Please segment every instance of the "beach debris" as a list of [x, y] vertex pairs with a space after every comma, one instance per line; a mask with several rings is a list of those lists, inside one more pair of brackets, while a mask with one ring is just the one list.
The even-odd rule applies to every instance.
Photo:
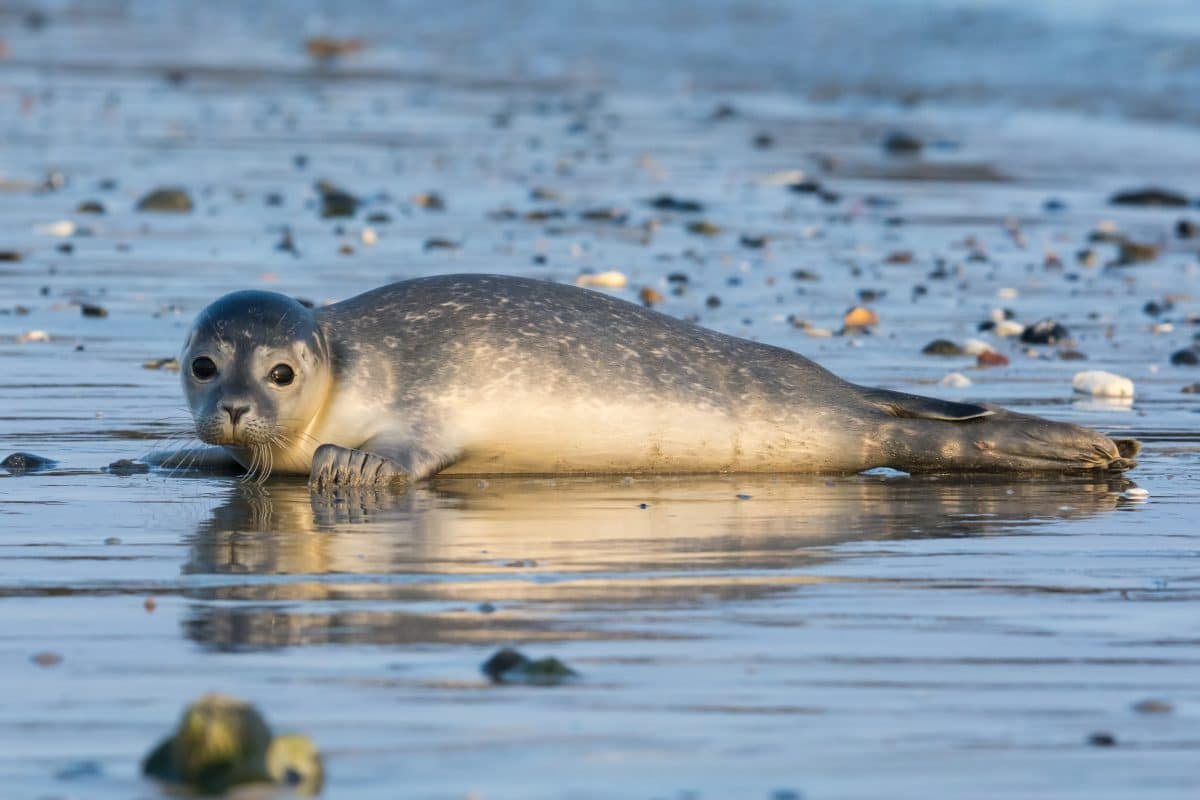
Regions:
[[326, 180], [320, 180], [314, 185], [321, 198], [321, 208], [320, 217], [325, 218], [331, 218], [352, 217], [356, 214], [361, 202], [356, 196]]
[[1021, 343], [1040, 345], [1055, 344], [1068, 338], [1070, 333], [1065, 327], [1055, 320], [1047, 318], [1025, 327], [1020, 335]]
[[429, 191], [417, 194], [411, 198], [411, 202], [418, 207], [431, 211], [444, 211], [446, 208], [446, 203], [444, 197], [438, 192]]
[[41, 651], [30, 657], [31, 661], [38, 666], [45, 668], [57, 666], [62, 663], [63, 659], [62, 655], [53, 651]]
[[882, 143], [883, 150], [888, 153], [894, 155], [913, 155], [921, 152], [924, 146], [923, 140], [908, 132], [900, 130], [894, 130], [886, 134]]
[[1157, 259], [1162, 248], [1156, 244], [1136, 242], [1127, 238], [1122, 238], [1118, 244], [1118, 252], [1117, 265], [1124, 265], [1149, 262]]
[[1153, 698], [1149, 698], [1137, 702], [1133, 704], [1132, 708], [1135, 712], [1143, 714], [1168, 714], [1173, 712], [1174, 706], [1169, 702]]
[[150, 468], [148, 464], [130, 459], [120, 459], [109, 464], [104, 470], [111, 474], [119, 476], [126, 477], [138, 474], [144, 474], [149, 472]]
[[1075, 392], [1100, 397], [1132, 398], [1134, 394], [1134, 384], [1132, 380], [1110, 372], [1099, 370], [1089, 370], [1077, 373], [1072, 380], [1072, 385]]
[[76, 213], [85, 214], [92, 214], [101, 215], [107, 213], [104, 205], [98, 201], [92, 200], [80, 202], [75, 209]]
[[192, 199], [186, 190], [179, 187], [158, 187], [145, 195], [137, 202], [136, 209], [143, 212], [166, 213], [187, 213], [192, 211], [194, 207]]
[[378, 234], [372, 227], [364, 227], [360, 233], [360, 241], [366, 246], [375, 246], [378, 242]]
[[1119, 191], [1111, 196], [1109, 202], [1114, 205], [1119, 205], [1149, 207], [1178, 207], [1190, 205], [1188, 197], [1182, 193], [1172, 189], [1151, 186]]
[[40, 235], [58, 238], [65, 238], [74, 235], [79, 229], [75, 222], [71, 220], [59, 220], [54, 222], [34, 226], [34, 232]]
[[26, 452], [15, 452], [4, 458], [0, 463], [0, 467], [13, 474], [23, 474], [52, 468], [56, 466], [57, 462], [51, 459]]
[[843, 318], [843, 324], [846, 329], [858, 329], [872, 327], [878, 325], [880, 321], [878, 314], [869, 308], [862, 306], [855, 306], [848, 310]]
[[981, 353], [977, 356], [976, 361], [977, 366], [982, 367], [1000, 367], [1009, 365], [1010, 361], [1005, 355], [994, 351], [989, 351]]
[[578, 677], [578, 673], [556, 658], [550, 657], [532, 660], [514, 648], [502, 648], [481, 665], [481, 670], [494, 683], [517, 684], [541, 686], [552, 686], [559, 685]]
[[665, 299], [662, 293], [652, 287], [643, 287], [639, 292], [639, 298], [643, 305], [647, 307], [652, 307], [662, 303]]
[[720, 235], [722, 229], [714, 223], [706, 221], [697, 221], [687, 224], [687, 231], [695, 235], [706, 236], [710, 237]]
[[942, 356], [961, 356], [966, 354], [964, 348], [955, 342], [945, 339], [936, 339], [925, 345], [921, 352], [925, 355]]
[[141, 367], [151, 370], [161, 370], [171, 372], [179, 372], [180, 366], [176, 357], [165, 357], [163, 358], [151, 359], [143, 362]]
[[367, 46], [362, 38], [325, 36], [315, 36], [308, 38], [305, 42], [305, 49], [309, 56], [319, 61], [329, 61], [336, 58], [359, 53]]
[[226, 695], [211, 693], [201, 697], [185, 709], [175, 730], [160, 742], [142, 761], [142, 774], [164, 783], [203, 795], [222, 795], [239, 786], [274, 783], [306, 796], [318, 795], [323, 787], [324, 771], [320, 754], [309, 738], [298, 734], [274, 736], [260, 712], [249, 703]]
[[1148, 499], [1150, 495], [1149, 491], [1143, 488], [1134, 486], [1127, 489], [1120, 494], [1123, 498], [1139, 502], [1143, 502]]
[[939, 383], [947, 388], [960, 389], [968, 388], [972, 385], [972, 381], [967, 376], [957, 372], [951, 372], [944, 376]]
[[1200, 364], [1200, 356], [1195, 349], [1182, 349], [1173, 353], [1170, 357], [1170, 364], [1177, 366], [1195, 366]]
[[616, 270], [609, 270], [598, 273], [584, 273], [578, 276], [575, 282], [577, 286], [592, 288], [602, 288], [617, 289], [624, 288], [628, 283], [628, 277], [623, 273]]
[[861, 471], [858, 474], [865, 477], [878, 477], [886, 480], [911, 477], [910, 473], [892, 468], [886, 467], [876, 467]]
[[682, 213], [703, 213], [705, 206], [699, 201], [677, 197], [669, 194], [660, 194], [646, 201], [649, 205], [657, 210]]
[[42, 343], [49, 342], [53, 339], [48, 332], [39, 329], [35, 329], [24, 332], [16, 337], [17, 343]]

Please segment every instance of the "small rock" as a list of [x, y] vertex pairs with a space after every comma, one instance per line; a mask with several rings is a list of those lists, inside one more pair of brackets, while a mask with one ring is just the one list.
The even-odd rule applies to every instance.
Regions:
[[1069, 349], [1061, 349], [1057, 354], [1059, 359], [1065, 361], [1081, 361], [1089, 359], [1086, 354], [1077, 350]]
[[852, 307], [844, 316], [843, 321], [844, 328], [865, 328], [878, 325], [880, 320], [876, 312], [868, 308], [861, 306]]
[[624, 288], [628, 283], [628, 277], [618, 270], [610, 270], [598, 273], [587, 273], [579, 275], [575, 282], [577, 286], [595, 288], [602, 288], [617, 289]]
[[83, 317], [103, 318], [108, 316], [108, 311], [104, 307], [97, 305], [85, 303], [81, 303], [81, 313]]
[[912, 155], [921, 152], [924, 145], [923, 141], [914, 135], [903, 131], [892, 131], [885, 136], [882, 145], [886, 152], [896, 155]]
[[599, 222], [605, 222], [617, 224], [622, 224], [628, 220], [628, 213], [620, 209], [613, 207], [600, 207], [586, 210], [580, 213], [580, 217], [586, 221]]
[[687, 224], [687, 231], [692, 234], [710, 237], [720, 235], [722, 229], [717, 225], [707, 221], [698, 221]]
[[93, 214], [100, 215], [105, 214], [106, 210], [103, 204], [98, 201], [92, 200], [88, 200], [80, 203], [76, 208], [76, 213], [87, 214]]
[[136, 210], [144, 212], [167, 213], [187, 213], [192, 211], [194, 207], [191, 197], [186, 190], [176, 187], [160, 187], [143, 196], [136, 205]]
[[0, 467], [13, 474], [23, 474], [52, 468], [56, 466], [57, 462], [51, 459], [25, 452], [15, 452], [0, 461]]
[[944, 376], [940, 382], [941, 385], [949, 388], [960, 389], [966, 388], [972, 385], [972, 381], [966, 376], [961, 373], [953, 372]]
[[148, 613], [152, 613], [156, 610], [157, 606], [157, 602], [154, 597], [151, 596], [146, 598], [143, 603], [144, 610]]
[[333, 218], [352, 217], [356, 214], [361, 202], [356, 196], [326, 180], [319, 180], [315, 187], [321, 198], [321, 208], [320, 217], [325, 218]]
[[774, 137], [767, 133], [757, 133], [752, 140], [752, 145], [757, 149], [768, 149], [774, 145]]
[[378, 234], [373, 228], [365, 227], [360, 233], [360, 241], [366, 246], [374, 246], [378, 241]]
[[42, 651], [31, 656], [31, 661], [37, 665], [43, 667], [53, 667], [59, 665], [63, 660], [61, 654], [51, 651]]
[[662, 303], [665, 299], [662, 293], [651, 287], [643, 287], [639, 293], [639, 298], [645, 307], [652, 307]]
[[722, 301], [720, 297], [716, 295], [711, 295], [706, 298], [705, 304], [707, 308], [714, 309], [719, 307], [722, 305]]
[[1040, 345], [1055, 344], [1068, 338], [1070, 333], [1064, 326], [1052, 319], [1043, 319], [1023, 329], [1020, 337], [1020, 341], [1027, 344], [1036, 344]]
[[0, 250], [0, 262], [18, 262], [22, 260], [22, 254], [18, 251], [5, 249], [7, 250]]
[[1110, 203], [1116, 205], [1151, 207], [1179, 207], [1188, 205], [1189, 201], [1186, 195], [1174, 190], [1157, 187], [1146, 187], [1135, 189], [1120, 191], [1110, 197]]
[[819, 275], [806, 269], [796, 269], [791, 272], [792, 279], [799, 281], [818, 281], [821, 279]]
[[682, 213], [702, 213], [705, 209], [704, 204], [696, 200], [679, 198], [669, 194], [661, 194], [646, 201], [649, 205], [657, 210]]
[[1119, 244], [1117, 264], [1126, 265], [1155, 261], [1158, 257], [1161, 249], [1159, 245], [1135, 242], [1128, 239], [1122, 239]]
[[1176, 222], [1175, 231], [1178, 238], [1186, 239], [1195, 238], [1200, 232], [1200, 227], [1193, 221], [1186, 219], [1181, 219]]
[[432, 237], [425, 240], [423, 247], [424, 251], [428, 252], [434, 250], [457, 250], [462, 247], [459, 243], [445, 238], [437, 237]]
[[513, 648], [504, 648], [494, 654], [480, 668], [493, 683], [520, 684], [542, 686], [552, 686], [561, 684], [578, 677], [578, 673], [554, 657], [532, 660]]
[[1073, 378], [1072, 385], [1075, 392], [1099, 397], [1124, 398], [1132, 398], [1134, 394], [1134, 384], [1132, 380], [1109, 372], [1098, 370], [1090, 370], [1077, 373]]
[[713, 108], [708, 117], [713, 120], [726, 120], [736, 117], [738, 113], [735, 107], [728, 103], [720, 103]]
[[1195, 366], [1200, 363], [1200, 357], [1195, 350], [1189, 349], [1184, 349], [1175, 352], [1170, 357], [1170, 364], [1177, 366]]
[[1181, 392], [1185, 394], [1200, 394], [1200, 383], [1194, 383], [1184, 387]]
[[1089, 745], [1097, 747], [1111, 747], [1116, 746], [1117, 742], [1116, 738], [1112, 733], [1100, 731], [1090, 734], [1087, 740]]
[[894, 251], [888, 254], [884, 260], [888, 264], [908, 264], [913, 262], [915, 258], [914, 252], [910, 250], [904, 250], [900, 251]]
[[958, 344], [952, 341], [945, 339], [935, 339], [926, 345], [921, 351], [923, 355], [946, 356], [961, 356], [965, 354], [964, 349]]
[[766, 246], [768, 240], [768, 236], [755, 236], [743, 234], [739, 238], [739, 243], [744, 247], [752, 249], [760, 249]]
[[1145, 714], [1165, 714], [1172, 713], [1174, 709], [1173, 705], [1165, 701], [1154, 699], [1145, 699], [1134, 704], [1132, 707], [1135, 712]]
[[439, 193], [433, 192], [426, 192], [415, 195], [411, 199], [412, 203], [421, 208], [432, 211], [443, 211], [447, 208], [444, 198]]
[[99, 762], [89, 760], [71, 763], [57, 770], [54, 774], [55, 779], [64, 781], [81, 780], [100, 777], [103, 773], [102, 767]]
[[18, 343], [43, 343], [52, 341], [49, 333], [43, 330], [34, 329], [20, 334], [17, 338]]
[[819, 194], [824, 191], [823, 186], [820, 182], [814, 179], [805, 179], [791, 183], [786, 184], [788, 190], [794, 193], [801, 194]]
[[180, 368], [178, 360], [174, 357], [161, 358], [148, 360], [142, 363], [142, 368], [153, 370], [160, 370], [178, 373]]
[[1147, 500], [1150, 494], [1149, 491], [1141, 487], [1134, 486], [1124, 491], [1121, 496], [1127, 499], [1141, 502]]
[[988, 351], [978, 355], [976, 361], [978, 367], [1000, 367], [1009, 365], [1010, 361], [1007, 357], [994, 351]]
[[105, 469], [108, 473], [119, 476], [127, 476], [148, 473], [150, 468], [147, 464], [129, 459], [120, 459], [108, 465]]
[[314, 36], [306, 40], [305, 49], [309, 56], [320, 61], [326, 61], [361, 52], [367, 44], [363, 39], [327, 36]]

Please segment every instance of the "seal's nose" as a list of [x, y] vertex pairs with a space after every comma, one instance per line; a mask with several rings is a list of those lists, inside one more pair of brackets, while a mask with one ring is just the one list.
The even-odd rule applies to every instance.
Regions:
[[243, 405], [236, 406], [226, 405], [222, 405], [221, 407], [228, 415], [231, 421], [232, 425], [236, 426], [241, 417], [249, 410], [249, 405]]

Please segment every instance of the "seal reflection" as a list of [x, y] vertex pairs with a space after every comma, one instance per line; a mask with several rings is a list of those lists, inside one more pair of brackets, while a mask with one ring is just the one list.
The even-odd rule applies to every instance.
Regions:
[[236, 486], [193, 535], [184, 573], [220, 577], [185, 592], [192, 604], [184, 624], [186, 635], [207, 648], [234, 650], [324, 644], [494, 643], [507, 641], [626, 637], [642, 634], [620, 628], [620, 612], [728, 601], [753, 601], [831, 580], [812, 569], [838, 556], [833, 546], [856, 541], [1000, 535], [1048, 521], [1085, 518], [1113, 510], [1127, 481], [1121, 478], [1013, 482], [999, 478], [822, 479], [801, 477], [734, 477], [650, 479], [440, 479], [402, 494], [366, 490], [314, 495], [302, 480]]

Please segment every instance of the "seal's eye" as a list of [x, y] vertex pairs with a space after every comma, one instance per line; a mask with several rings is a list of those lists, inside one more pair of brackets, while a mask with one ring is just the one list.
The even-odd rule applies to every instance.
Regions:
[[291, 384], [295, 378], [295, 374], [292, 368], [286, 364], [278, 364], [270, 371], [269, 376], [270, 380], [275, 384], [279, 386], [286, 386]]
[[197, 380], [206, 381], [214, 377], [217, 373], [217, 368], [214, 362], [209, 357], [199, 357], [194, 360], [191, 365], [192, 374]]

